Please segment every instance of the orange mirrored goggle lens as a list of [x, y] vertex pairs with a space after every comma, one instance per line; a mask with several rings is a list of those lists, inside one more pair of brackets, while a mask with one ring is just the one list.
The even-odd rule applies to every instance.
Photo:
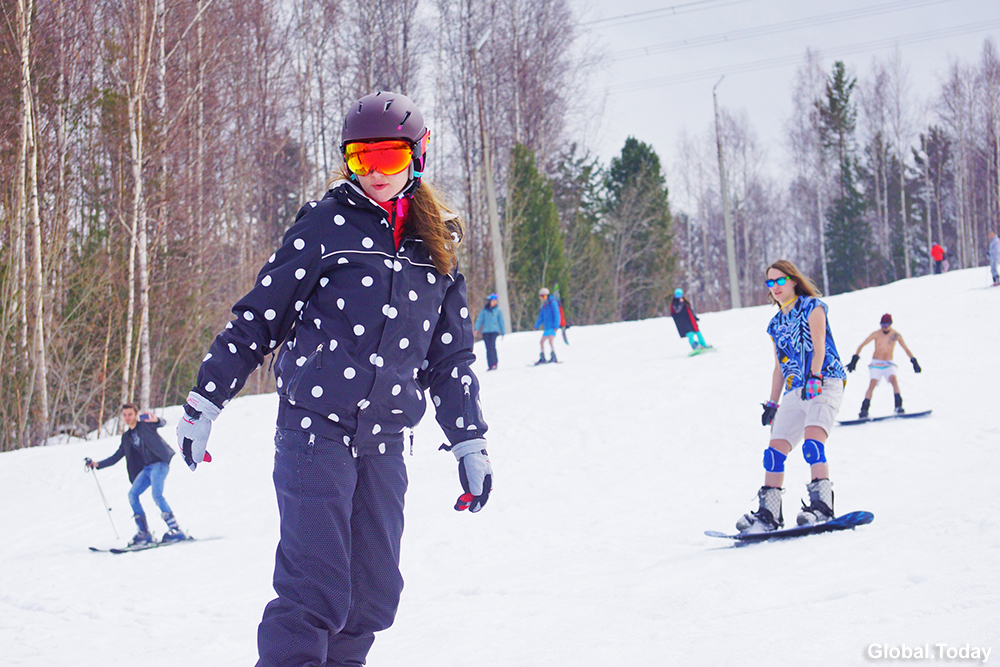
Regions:
[[394, 175], [402, 172], [410, 165], [413, 155], [413, 150], [410, 144], [404, 141], [393, 140], [372, 143], [352, 142], [345, 147], [345, 156], [348, 167], [352, 173], [362, 176], [366, 176], [373, 171], [378, 171], [385, 175]]

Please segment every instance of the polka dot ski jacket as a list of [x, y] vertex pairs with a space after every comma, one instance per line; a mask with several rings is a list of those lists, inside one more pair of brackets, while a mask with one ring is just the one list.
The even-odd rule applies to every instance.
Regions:
[[425, 413], [425, 390], [429, 388], [439, 424], [452, 444], [484, 436], [487, 428], [481, 413], [478, 381], [470, 366], [475, 359], [464, 277], [457, 270], [446, 276], [438, 272], [420, 238], [405, 235], [397, 249], [387, 212], [346, 181], [330, 190], [321, 200], [303, 206], [280, 246], [259, 272], [255, 287], [232, 308], [236, 318], [217, 336], [201, 366], [195, 390], [221, 407], [239, 392], [251, 372], [262, 364], [266, 354], [279, 347], [274, 368], [280, 401], [277, 426], [344, 441], [360, 455], [403, 450], [402, 429], [414, 426]]

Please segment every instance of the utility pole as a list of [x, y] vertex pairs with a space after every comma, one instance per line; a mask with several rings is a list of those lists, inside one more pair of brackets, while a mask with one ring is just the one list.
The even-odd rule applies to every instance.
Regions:
[[720, 125], [717, 103], [716, 89], [725, 77], [723, 75], [713, 88], [713, 100], [719, 169], [724, 224], [731, 304], [732, 308], [742, 308], [736, 263], [734, 231], [729, 199], [726, 175], [724, 164]]
[[484, 162], [484, 172], [487, 201], [487, 209], [491, 235], [495, 288], [502, 314], [508, 331], [513, 330], [510, 315], [505, 258], [503, 251], [498, 208], [495, 190], [491, 148], [486, 130], [482, 89], [478, 60], [478, 53], [491, 34], [491, 28], [484, 32], [471, 52], [476, 80], [477, 99], [479, 112], [479, 121]]

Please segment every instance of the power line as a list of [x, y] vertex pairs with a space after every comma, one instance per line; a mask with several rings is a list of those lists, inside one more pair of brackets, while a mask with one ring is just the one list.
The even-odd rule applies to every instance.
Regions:
[[579, 23], [580, 27], [587, 27], [601, 25], [601, 27], [615, 27], [653, 18], [661, 14], [675, 15], [745, 3], [751, 0], [697, 0], [697, 1], [650, 10]]
[[[805, 62], [802, 54], [781, 56], [767, 59], [688, 72], [607, 87], [608, 94], [617, 94], [692, 82], [698, 80], [715, 78], [721, 75], [739, 74], [775, 68]], [[823, 51], [830, 57], [841, 57], [857, 53], [877, 50], [896, 45], [913, 44], [986, 30], [1000, 28], [1000, 19], [934, 30], [850, 45]]]
[[872, 6], [856, 10], [842, 11], [824, 15], [804, 18], [699, 37], [677, 40], [646, 47], [641, 47], [625, 50], [610, 55], [608, 61], [616, 61], [734, 41], [747, 38], [765, 36], [798, 29], [813, 27], [911, 9], [948, 2], [955, 0], [898, 0], [887, 4]]

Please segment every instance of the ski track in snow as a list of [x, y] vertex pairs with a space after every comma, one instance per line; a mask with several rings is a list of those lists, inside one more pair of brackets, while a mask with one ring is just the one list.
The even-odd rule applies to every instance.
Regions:
[[[754, 507], [768, 431], [759, 425], [760, 405], [768, 396], [773, 357], [765, 331], [773, 306], [701, 315], [702, 331], [718, 353], [691, 357], [669, 318], [570, 329], [571, 346], [558, 342], [559, 366], [527, 367], [537, 356], [539, 332], [512, 334], [499, 341], [500, 368], [487, 374], [481, 344], [476, 349], [496, 488], [486, 509], [475, 516], [450, 509], [460, 491], [453, 457], [436, 449], [444, 439], [430, 412], [416, 430], [415, 456], [406, 455], [409, 476], [402, 567], [406, 584], [396, 624], [376, 638], [369, 665], [457, 667], [708, 665], [867, 665], [870, 644], [1000, 647], [996, 618], [1000, 609], [997, 384], [1000, 367], [1000, 290], [984, 290], [987, 268], [913, 279], [826, 299], [837, 347], [846, 362], [887, 310], [925, 371], [915, 375], [900, 348], [895, 351], [905, 408], [935, 410], [929, 418], [835, 428], [828, 445], [838, 513], [870, 509], [876, 521], [855, 530], [737, 548], [702, 534], [705, 529], [729, 531], [740, 514]], [[209, 448], [216, 460], [192, 473], [175, 456], [165, 493], [182, 527], [196, 537], [221, 537], [175, 548], [120, 555], [90, 553], [86, 547], [121, 546], [133, 532], [124, 463], [98, 472], [120, 540], [116, 541], [83, 457], [104, 458], [116, 449], [118, 437], [74, 442], [0, 454], [0, 664], [11, 667], [68, 664], [81, 667], [208, 665], [220, 667], [255, 664], [256, 624], [268, 599], [278, 519], [270, 476], [276, 397], [267, 394], [235, 399], [215, 424]], [[793, 524], [809, 471], [797, 450], [789, 457], [783, 513]], [[840, 419], [854, 418], [866, 388], [870, 345], [848, 383]], [[892, 411], [891, 387], [883, 383], [873, 395], [872, 416]], [[147, 493], [142, 496], [153, 531], [166, 530]], [[180, 408], [159, 411], [171, 422], [162, 433], [171, 443]]]

